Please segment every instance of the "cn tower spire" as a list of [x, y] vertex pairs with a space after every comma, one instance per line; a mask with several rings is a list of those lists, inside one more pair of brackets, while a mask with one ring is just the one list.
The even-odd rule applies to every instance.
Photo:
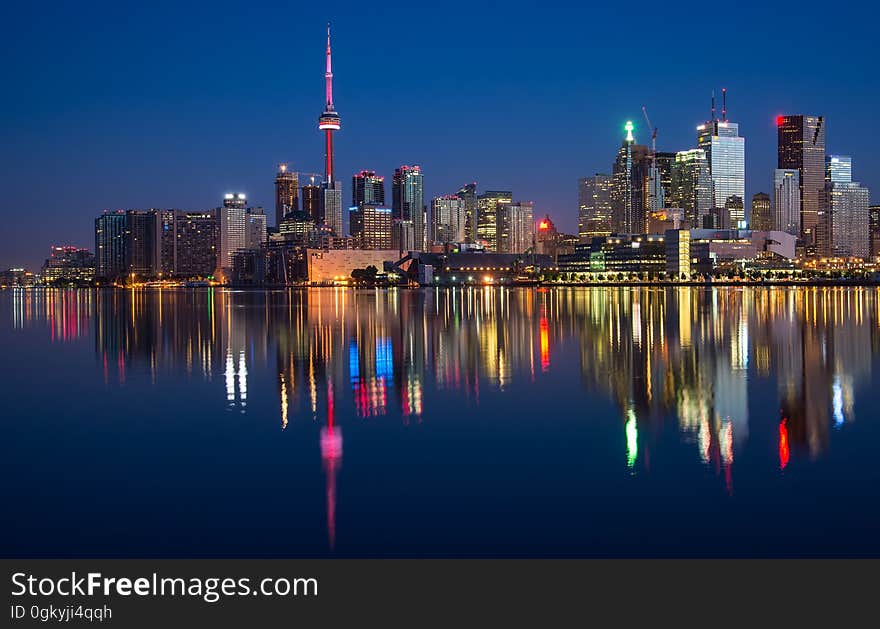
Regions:
[[333, 110], [332, 85], [332, 80], [333, 76], [332, 71], [331, 35], [330, 23], [328, 21], [327, 30], [326, 66], [325, 80], [326, 82], [326, 106], [328, 110]]

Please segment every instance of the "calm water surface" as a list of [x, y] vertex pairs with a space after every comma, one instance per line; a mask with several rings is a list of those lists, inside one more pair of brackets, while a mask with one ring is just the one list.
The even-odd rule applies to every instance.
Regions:
[[324, 289], [281, 292], [241, 292], [200, 289], [161, 291], [4, 291], [0, 293], [2, 514], [0, 556], [703, 556], [880, 555], [880, 473], [874, 458], [880, 444], [877, 356], [880, 351], [880, 290], [872, 288], [639, 288], [487, 289], [389, 291]]

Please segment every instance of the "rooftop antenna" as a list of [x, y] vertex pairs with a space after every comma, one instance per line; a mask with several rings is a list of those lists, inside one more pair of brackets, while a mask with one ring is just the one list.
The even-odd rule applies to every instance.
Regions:
[[727, 113], [726, 106], [726, 88], [722, 88], [722, 121], [726, 122], [727, 121], [726, 114]]
[[712, 90], [711, 101], [711, 121], [715, 121], [716, 117], [715, 94], [714, 89]]

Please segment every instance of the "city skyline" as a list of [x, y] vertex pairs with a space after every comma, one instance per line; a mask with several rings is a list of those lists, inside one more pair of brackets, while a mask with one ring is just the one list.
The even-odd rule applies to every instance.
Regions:
[[[419, 164], [426, 174], [424, 200], [454, 192], [466, 181], [477, 181], [479, 191], [512, 189], [518, 199], [534, 200], [536, 216], [550, 215], [562, 232], [577, 233], [576, 178], [609, 171], [625, 120], [634, 120], [636, 143], [650, 144], [650, 135], [637, 113], [646, 104], [657, 127], [660, 152], [693, 149], [695, 127], [707, 119], [710, 91], [727, 86], [729, 118], [737, 121], [746, 143], [746, 200], [758, 192], [771, 192], [770, 180], [776, 160], [776, 115], [799, 113], [824, 116], [829, 125], [827, 153], [854, 155], [854, 178], [875, 191], [878, 186], [878, 158], [869, 147], [873, 137], [859, 132], [860, 102], [847, 102], [828, 85], [858, 72], [864, 61], [852, 53], [845, 68], [823, 60], [829, 81], [809, 86], [795, 76], [776, 88], [753, 54], [743, 75], [728, 74], [692, 61], [651, 70], [633, 65], [621, 77], [598, 65], [593, 73], [572, 77], [571, 71], [584, 52], [607, 53], [602, 37], [587, 45], [574, 36], [570, 27], [539, 16], [532, 22], [536, 37], [549, 45], [528, 50], [532, 57], [516, 78], [535, 89], [506, 103], [491, 125], [474, 125], [475, 107], [510, 84], [509, 69], [525, 58], [525, 52], [468, 40], [447, 60], [443, 51], [415, 41], [412, 55], [424, 57], [421, 72], [407, 75], [413, 86], [410, 102], [362, 97], [364, 55], [351, 44], [352, 22], [339, 16], [313, 16], [308, 8], [291, 27], [296, 60], [282, 64], [283, 80], [277, 86], [266, 80], [262, 53], [249, 53], [236, 62], [239, 71], [260, 76], [279, 96], [248, 96], [243, 87], [193, 99], [203, 107], [196, 113], [191, 102], [174, 98], [191, 93], [181, 80], [199, 53], [183, 54], [185, 70], [172, 77], [154, 77], [165, 98], [149, 96], [131, 77], [110, 73], [119, 108], [97, 117], [108, 78], [94, 76], [73, 87], [66, 101], [53, 107], [34, 100], [40, 89], [21, 82], [36, 60], [18, 66], [12, 80], [24, 96], [20, 102], [3, 105], [13, 123], [12, 143], [17, 153], [4, 155], [4, 170], [10, 175], [9, 198], [25, 215], [6, 234], [0, 266], [38, 266], [50, 244], [91, 246], [91, 219], [103, 209], [164, 207], [197, 211], [215, 207], [222, 193], [244, 191], [255, 206], [274, 208], [272, 180], [278, 163], [287, 162], [293, 171], [320, 172], [323, 140], [313, 125], [322, 59], [318, 57], [327, 17], [334, 23], [338, 100], [348, 120], [337, 141], [337, 179], [342, 182], [366, 167], [388, 178], [400, 164]], [[577, 102], [566, 122], [572, 130], [561, 138], [533, 122], [558, 106], [555, 96], [562, 89], [571, 97], [584, 93], [592, 76], [608, 92], [601, 105]], [[87, 58], [102, 43], [89, 40], [72, 58], [86, 75], [116, 63], [107, 57]], [[430, 88], [439, 81], [479, 88], [473, 99], [440, 97]], [[55, 195], [42, 190], [46, 169], [64, 158], [67, 168], [56, 167]], [[673, 101], [657, 83], [680, 77], [686, 82]], [[160, 54], [142, 61], [149, 77], [169, 61]], [[478, 82], [450, 73], [479, 63]], [[366, 54], [381, 67], [391, 55], [380, 50]], [[70, 159], [63, 142], [76, 142], [81, 159]], [[177, 30], [172, 30], [175, 51], [187, 53]], [[41, 18], [22, 14], [23, 24], [34, 26]], [[234, 10], [211, 19], [223, 22], [234, 18]], [[558, 68], [543, 63], [549, 55], [560, 61]], [[155, 97], [164, 107], [144, 110]], [[170, 134], [183, 124], [181, 136], [170, 141]], [[47, 118], [52, 123], [47, 130], [36, 123]], [[226, 151], [215, 152], [214, 144], [220, 140]], [[266, 122], [274, 125], [274, 136], [266, 131]], [[749, 19], [748, 8], [735, 21]], [[396, 86], [392, 72], [382, 76]], [[80, 27], [85, 16], [73, 17]], [[205, 78], [216, 78], [212, 67]]]

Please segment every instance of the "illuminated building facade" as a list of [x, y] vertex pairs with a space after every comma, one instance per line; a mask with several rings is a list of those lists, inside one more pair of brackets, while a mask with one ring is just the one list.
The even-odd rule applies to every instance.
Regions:
[[351, 234], [354, 240], [354, 246], [359, 249], [374, 249], [387, 250], [392, 248], [392, 210], [367, 203], [363, 203], [349, 209], [349, 217]]
[[872, 205], [868, 207], [869, 217], [869, 234], [870, 254], [873, 259], [880, 254], [880, 205]]
[[708, 161], [704, 149], [691, 149], [677, 153], [673, 167], [672, 194], [672, 205], [683, 209], [685, 220], [695, 227], [703, 227], [707, 219], [711, 214], [713, 200], [712, 189], [712, 183]]
[[588, 243], [593, 237], [610, 235], [612, 226], [612, 195], [613, 179], [611, 175], [597, 173], [592, 176], [578, 179], [578, 232], [579, 242]]
[[[869, 190], [858, 183], [851, 182], [831, 182], [826, 185], [822, 208], [830, 214], [831, 232], [831, 253], [835, 256], [869, 258], [870, 254]], [[827, 255], [827, 247], [820, 254]]]
[[499, 204], [512, 203], [512, 192], [508, 191], [487, 191], [477, 197], [477, 206], [478, 222], [476, 238], [477, 242], [485, 243], [486, 250], [492, 252], [497, 251], [497, 208]]
[[829, 155], [826, 159], [826, 170], [825, 179], [826, 183], [848, 183], [852, 182], [852, 159], [850, 156], [834, 155]]
[[95, 256], [88, 249], [71, 246], [51, 246], [50, 255], [44, 263], [41, 273], [42, 282], [50, 284], [61, 282], [87, 283], [93, 280], [95, 275]]

